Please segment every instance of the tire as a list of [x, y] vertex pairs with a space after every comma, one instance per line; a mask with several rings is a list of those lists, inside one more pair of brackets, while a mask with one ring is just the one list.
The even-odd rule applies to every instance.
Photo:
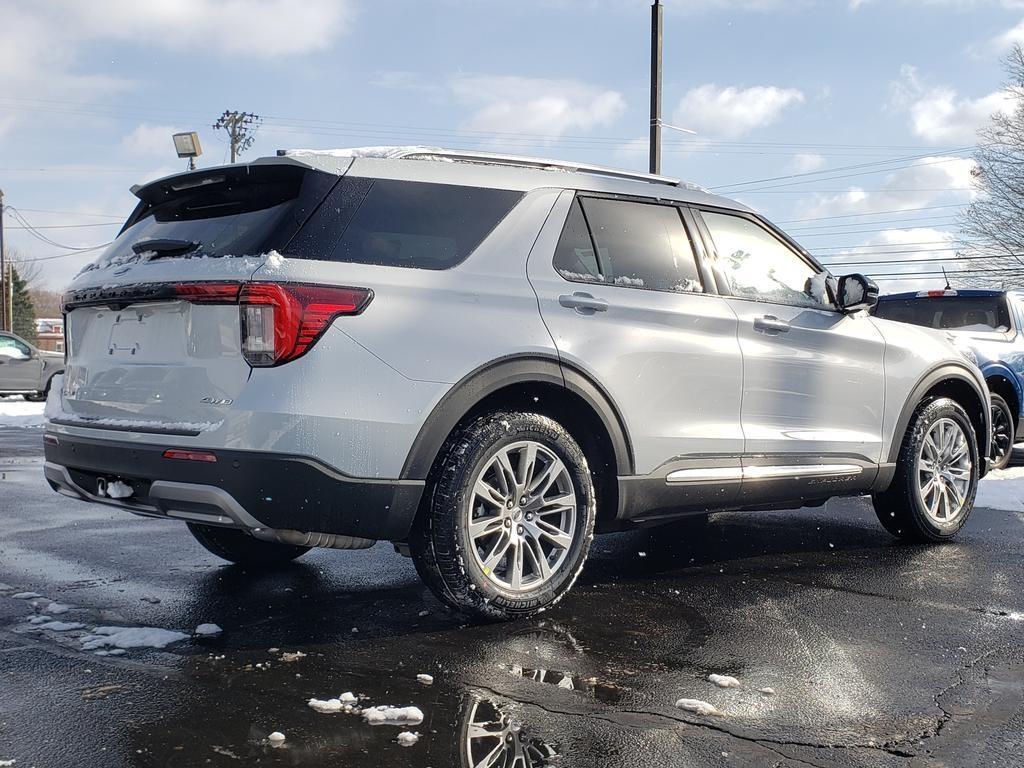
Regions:
[[44, 390], [34, 393], [24, 394], [23, 397], [26, 401], [33, 402], [41, 402], [47, 400], [52, 380], [52, 376], [46, 383]]
[[223, 559], [236, 564], [254, 567], [273, 567], [287, 563], [305, 554], [309, 548], [259, 540], [241, 530], [192, 523], [188, 523], [188, 528], [197, 541], [211, 553]]
[[990, 469], [1003, 469], [1008, 466], [1012, 457], [1016, 424], [1016, 420], [1009, 405], [1005, 399], [996, 393], [991, 393], [991, 410], [992, 432], [991, 457]]
[[[443, 446], [409, 542], [411, 556], [422, 579], [444, 604], [478, 619], [505, 620], [528, 616], [553, 605], [568, 592], [583, 566], [590, 547], [596, 514], [596, 497], [585, 455], [571, 436], [558, 422], [540, 414], [500, 412], [483, 416], [453, 433]], [[478, 531], [469, 530], [472, 519]]]
[[[898, 455], [894, 480], [886, 491], [873, 495], [874, 510], [883, 527], [895, 537], [911, 542], [939, 542], [949, 540], [960, 531], [972, 511], [979, 477], [979, 457], [975, 432], [965, 411], [959, 404], [947, 397], [921, 403], [914, 414]], [[950, 447], [948, 453], [943, 447], [943, 435], [948, 436]], [[931, 473], [927, 466], [946, 467], [943, 471]]]

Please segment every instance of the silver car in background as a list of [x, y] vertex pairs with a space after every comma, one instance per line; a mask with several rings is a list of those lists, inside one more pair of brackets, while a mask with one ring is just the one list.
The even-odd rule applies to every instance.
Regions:
[[155, 517], [183, 520], [205, 548], [230, 561], [252, 565], [281, 564], [315, 547], [360, 548], [385, 539], [413, 558], [418, 571], [443, 602], [476, 616], [507, 619], [543, 610], [565, 595], [582, 568], [594, 533], [703, 517], [717, 510], [799, 508], [837, 496], [871, 494], [881, 523], [894, 535], [911, 541], [943, 541], [965, 525], [989, 450], [989, 395], [978, 369], [938, 332], [869, 317], [878, 289], [859, 274], [834, 279], [813, 257], [754, 211], [673, 179], [579, 164], [424, 148], [377, 151], [289, 151], [248, 164], [192, 171], [133, 188], [140, 202], [108, 252], [76, 278], [65, 297], [70, 364], [47, 405], [45, 477], [61, 493]]
[[64, 354], [41, 350], [18, 335], [7, 331], [0, 331], [0, 395], [23, 395], [26, 400], [39, 402], [46, 399], [53, 378], [64, 371]]

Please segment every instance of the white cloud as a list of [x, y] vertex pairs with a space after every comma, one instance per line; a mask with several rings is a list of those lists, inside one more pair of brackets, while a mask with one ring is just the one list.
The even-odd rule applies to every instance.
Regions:
[[625, 101], [621, 93], [573, 80], [555, 80], [509, 76], [460, 76], [450, 81], [449, 88], [457, 100], [475, 111], [460, 127], [465, 130], [507, 133], [529, 133], [556, 137], [572, 130], [586, 130], [613, 122], [625, 111]]
[[673, 122], [677, 124], [717, 138], [736, 138], [777, 121], [787, 107], [804, 102], [805, 96], [800, 90], [780, 88], [773, 86], [756, 86], [743, 89], [732, 86], [720, 87], [714, 84], [705, 84], [690, 90], [682, 99], [673, 114]]
[[142, 123], [135, 128], [132, 132], [123, 137], [120, 143], [122, 149], [128, 154], [135, 156], [157, 156], [165, 158], [174, 150], [171, 135], [184, 129], [171, 126]]
[[978, 129], [988, 123], [993, 114], [1007, 111], [1012, 108], [1012, 99], [1008, 92], [1000, 90], [975, 99], [960, 97], [953, 88], [946, 86], [929, 86], [920, 77], [915, 67], [904, 65], [901, 69], [901, 79], [891, 84], [891, 106], [897, 110], [906, 112], [909, 117], [911, 129], [916, 136], [933, 144], [974, 143]]
[[1018, 24], [993, 39], [992, 43], [997, 49], [1002, 50], [1008, 49], [1015, 45], [1024, 45], [1024, 20], [1021, 20]]
[[236, 0], [105, 0], [100, 4], [69, 0], [51, 1], [51, 20], [69, 26], [77, 38], [113, 39], [177, 50], [198, 48], [210, 53], [251, 58], [270, 58], [326, 49], [351, 23], [354, 13], [349, 0]]
[[908, 211], [924, 207], [941, 198], [948, 202], [969, 202], [976, 194], [971, 173], [975, 163], [969, 158], [939, 156], [919, 159], [912, 166], [895, 171], [887, 176], [876, 190], [866, 190], [860, 187], [850, 187], [847, 191], [836, 194], [816, 194], [799, 207], [800, 218], [814, 218], [874, 213], [881, 211]]
[[[958, 10], [969, 10], [986, 6], [993, 7], [999, 7], [1007, 9], [1016, 9], [1024, 7], [1024, 0], [903, 0], [904, 5], [915, 5], [925, 7], [946, 7]], [[876, 0], [849, 0], [849, 8], [855, 11], [864, 6], [874, 3]]]
[[820, 154], [812, 153], [799, 153], [794, 155], [790, 164], [790, 170], [795, 173], [809, 173], [822, 169], [826, 163], [826, 158]]

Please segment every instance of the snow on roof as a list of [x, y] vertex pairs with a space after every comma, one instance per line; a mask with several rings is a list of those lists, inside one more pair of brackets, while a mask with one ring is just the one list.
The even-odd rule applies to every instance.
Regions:
[[437, 147], [422, 145], [408, 145], [406, 146], [374, 146], [328, 149], [295, 149], [281, 150], [279, 154], [290, 157], [315, 156], [325, 156], [343, 158], [374, 158], [393, 159], [419, 152], [438, 152], [443, 150]]

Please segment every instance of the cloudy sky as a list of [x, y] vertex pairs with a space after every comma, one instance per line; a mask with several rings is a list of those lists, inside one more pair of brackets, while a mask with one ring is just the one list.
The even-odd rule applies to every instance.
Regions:
[[[108, 241], [133, 205], [130, 184], [184, 169], [173, 153], [170, 135], [178, 130], [199, 130], [204, 146], [203, 166], [227, 162], [227, 144], [210, 126], [224, 109], [247, 110], [265, 117], [249, 159], [286, 147], [327, 147], [415, 143], [511, 151], [646, 169], [649, 3], [645, 0], [373, 0], [0, 0], [0, 188], [34, 234], [9, 211], [5, 218], [7, 241], [24, 258], [37, 260], [50, 287], [61, 288], [97, 251], [75, 251]], [[1024, 0], [665, 0], [665, 120], [698, 131], [697, 137], [667, 131], [664, 170], [758, 207], [828, 263], [859, 262], [859, 268], [884, 278], [911, 269], [906, 260], [928, 259], [915, 269], [929, 272], [960, 247], [957, 214], [971, 198], [971, 152], [977, 128], [1005, 104], [999, 58], [1014, 41], [1024, 41]], [[912, 282], [883, 280], [884, 289], [942, 285], [937, 277]]]

